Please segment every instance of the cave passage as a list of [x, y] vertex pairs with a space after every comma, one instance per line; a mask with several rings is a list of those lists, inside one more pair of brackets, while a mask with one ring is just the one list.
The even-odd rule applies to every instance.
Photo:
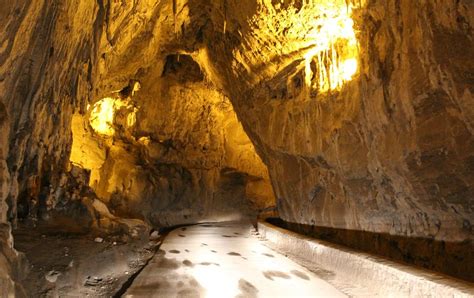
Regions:
[[340, 297], [474, 297], [474, 1], [470, 0], [122, 0], [73, 1], [69, 0], [0, 0], [0, 297]]
[[[167, 297], [208, 297], [212, 298], [225, 297], [347, 297], [327, 282], [322, 274], [317, 275], [281, 254], [267, 247], [256, 237], [254, 227], [248, 223], [219, 222], [191, 226], [176, 229], [167, 235], [158, 253], [148, 266], [140, 273], [122, 297], [148, 297], [152, 296]], [[312, 270], [320, 273], [325, 271], [319, 268], [312, 268]], [[335, 273], [325, 272], [327, 277]]]

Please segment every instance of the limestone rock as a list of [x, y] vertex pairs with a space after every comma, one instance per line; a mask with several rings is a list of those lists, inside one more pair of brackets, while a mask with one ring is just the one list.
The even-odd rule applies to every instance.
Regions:
[[[240, 3], [228, 8], [228, 18], [233, 20], [233, 26], [242, 25], [239, 36], [209, 30], [205, 65], [214, 78], [228, 93], [240, 120], [270, 172], [281, 218], [303, 224], [451, 241], [472, 241], [474, 173], [471, 168], [474, 136], [472, 129], [472, 80], [469, 75], [473, 69], [473, 4], [469, 1], [404, 1], [397, 3], [390, 1], [360, 1], [362, 7], [355, 9], [353, 18], [360, 50], [358, 74], [338, 91], [328, 93], [312, 92], [300, 79], [305, 66], [305, 48], [296, 43], [281, 44], [290, 34], [305, 36], [309, 29], [299, 28], [288, 16], [296, 10], [302, 15], [311, 8], [309, 4], [300, 8], [285, 0], [283, 5], [252, 7]], [[245, 8], [256, 9], [257, 15], [247, 27], [243, 25], [249, 15]], [[236, 46], [229, 44], [232, 37], [239, 39]]]

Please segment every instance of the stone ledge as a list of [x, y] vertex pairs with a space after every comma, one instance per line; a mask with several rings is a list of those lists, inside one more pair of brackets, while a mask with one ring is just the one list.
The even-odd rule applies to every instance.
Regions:
[[258, 222], [258, 232], [263, 239], [268, 241], [269, 246], [286, 253], [302, 261], [306, 265], [310, 264], [335, 273], [329, 281], [337, 285], [357, 284], [358, 288], [378, 288], [374, 291], [378, 296], [389, 297], [412, 296], [427, 297], [474, 297], [474, 284], [458, 280], [427, 270], [398, 263], [376, 256], [352, 250], [346, 247], [298, 234], [278, 227], [266, 222]]

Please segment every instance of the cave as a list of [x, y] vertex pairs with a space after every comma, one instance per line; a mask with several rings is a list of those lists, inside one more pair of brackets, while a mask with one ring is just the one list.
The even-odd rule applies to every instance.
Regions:
[[0, 95], [0, 297], [388, 297], [474, 297], [474, 2], [469, 0], [140, 0], [136, 1], [0, 0]]

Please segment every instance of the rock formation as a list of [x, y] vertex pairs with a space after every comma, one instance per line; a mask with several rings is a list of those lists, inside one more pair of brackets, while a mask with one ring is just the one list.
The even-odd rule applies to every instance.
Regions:
[[[230, 64], [225, 60], [212, 60], [224, 87], [229, 93], [235, 108], [246, 130], [269, 169], [277, 197], [281, 217], [289, 221], [314, 225], [387, 233], [415, 237], [431, 237], [452, 241], [461, 241], [472, 238], [473, 204], [472, 197], [474, 172], [470, 168], [473, 137], [471, 128], [472, 100], [472, 83], [469, 78], [472, 71], [472, 4], [465, 1], [432, 2], [428, 1], [362, 1], [353, 12], [354, 26], [359, 44], [359, 74], [337, 91], [316, 94], [298, 81], [298, 72], [304, 71], [304, 49], [279, 46], [279, 41], [301, 20], [285, 18], [288, 9], [283, 5], [273, 8], [259, 6], [257, 15], [275, 14], [281, 22], [271, 29], [267, 22], [254, 22], [242, 30], [241, 40], [232, 52], [232, 67], [230, 75], [224, 65]], [[212, 56], [223, 57], [219, 52], [229, 47], [229, 43], [223, 42], [217, 45], [210, 43], [208, 49]], [[241, 9], [229, 9], [229, 19], [236, 19], [234, 26], [242, 23]], [[268, 30], [277, 34], [260, 36]], [[240, 84], [233, 83], [238, 76]]]

